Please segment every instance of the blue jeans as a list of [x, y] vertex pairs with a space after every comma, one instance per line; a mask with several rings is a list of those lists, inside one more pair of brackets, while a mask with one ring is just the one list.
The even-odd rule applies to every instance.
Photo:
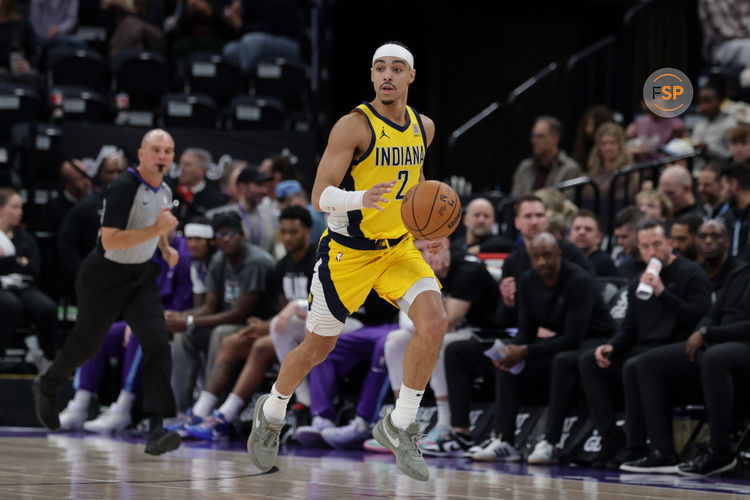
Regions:
[[244, 35], [238, 40], [227, 43], [222, 50], [225, 57], [238, 61], [244, 74], [249, 74], [253, 72], [257, 64], [258, 60], [264, 57], [281, 57], [290, 59], [299, 58], [299, 43], [286, 37], [278, 36], [260, 32], [252, 32]]

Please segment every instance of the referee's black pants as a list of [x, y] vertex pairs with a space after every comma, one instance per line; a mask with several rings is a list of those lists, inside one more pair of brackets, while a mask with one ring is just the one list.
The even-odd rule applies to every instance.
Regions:
[[78, 303], [78, 315], [76, 324], [58, 353], [52, 365], [42, 378], [42, 383], [47, 389], [56, 388], [71, 376], [74, 370], [98, 352], [113, 322], [121, 317], [129, 326], [141, 345], [144, 358], [144, 396], [143, 409], [145, 413], [156, 415], [172, 415], [175, 410], [174, 396], [170, 384], [172, 365], [171, 355], [160, 292], [156, 280], [160, 267], [152, 261], [140, 264], [120, 264], [108, 260], [95, 249], [85, 259], [79, 272], [76, 284]]
[[713, 345], [696, 353], [693, 363], [685, 353], [686, 342], [680, 342], [653, 349], [639, 356], [636, 366], [648, 433], [652, 448], [668, 453], [675, 453], [672, 426], [672, 409], [675, 403], [675, 394], [684, 394], [686, 387], [693, 386], [692, 396], [698, 394], [702, 385], [711, 434], [710, 443], [714, 449], [724, 452], [730, 451], [730, 434], [735, 393], [734, 380], [745, 382], [750, 376], [750, 342], [729, 342]]

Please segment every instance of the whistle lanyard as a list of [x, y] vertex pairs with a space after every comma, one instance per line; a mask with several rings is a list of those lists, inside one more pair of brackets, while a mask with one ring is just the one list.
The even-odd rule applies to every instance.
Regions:
[[251, 242], [257, 245], [260, 245], [263, 231], [262, 224], [262, 218], [260, 213], [256, 210], [257, 217], [258, 221], [257, 228], [257, 233], [253, 230], [253, 226], [247, 214], [239, 202], [237, 206], [244, 221], [244, 223], [248, 230]]

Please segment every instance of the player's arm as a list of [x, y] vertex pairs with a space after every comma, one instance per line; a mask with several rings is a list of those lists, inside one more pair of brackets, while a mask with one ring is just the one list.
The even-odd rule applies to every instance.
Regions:
[[346, 191], [338, 188], [352, 161], [356, 152], [367, 150], [371, 140], [371, 133], [364, 119], [359, 113], [355, 112], [342, 117], [334, 126], [329, 135], [328, 144], [324, 152], [318, 168], [311, 196], [312, 205], [316, 210], [324, 212], [343, 212], [365, 208], [376, 208], [382, 210], [377, 204], [388, 201], [381, 196], [389, 191], [395, 184], [395, 180], [389, 183], [377, 184], [367, 191]]
[[[429, 147], [434, 137], [435, 131], [435, 125], [433, 120], [428, 117], [424, 115], [420, 114], [421, 121], [424, 128], [426, 146]], [[420, 171], [420, 175], [419, 182], [424, 182], [426, 179], [424, 173], [424, 166]]]

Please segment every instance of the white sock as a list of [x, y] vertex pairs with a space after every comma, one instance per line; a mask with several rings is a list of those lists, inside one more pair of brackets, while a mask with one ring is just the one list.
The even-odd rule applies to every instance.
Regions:
[[132, 410], [132, 405], [135, 399], [135, 394], [125, 390], [121, 390], [119, 394], [118, 398], [115, 404], [120, 412], [124, 413], [128, 413]]
[[224, 416], [226, 421], [229, 422], [233, 421], [236, 418], [240, 411], [245, 405], [245, 401], [234, 393], [230, 393], [225, 401], [218, 410]]
[[291, 395], [283, 395], [277, 391], [275, 382], [271, 390], [270, 397], [265, 402], [263, 409], [264, 414], [267, 419], [272, 419], [278, 421], [282, 421], [285, 419], [287, 406], [290, 399]]
[[415, 421], [419, 406], [424, 393], [424, 389], [420, 390], [411, 389], [407, 387], [402, 383], [398, 398], [396, 402], [396, 406], [390, 415], [391, 421], [394, 426], [401, 429], [405, 429], [411, 423]]
[[218, 401], [217, 397], [211, 393], [206, 391], [201, 391], [198, 399], [193, 407], [193, 415], [203, 418], [208, 417], [211, 413], [211, 412], [215, 407]]
[[437, 410], [438, 416], [437, 425], [443, 425], [447, 427], [451, 427], [451, 415], [450, 408], [448, 400], [436, 400]]
[[86, 390], [80, 389], [75, 392], [73, 400], [73, 406], [78, 408], [87, 409], [90, 403], [92, 396], [92, 392]]

